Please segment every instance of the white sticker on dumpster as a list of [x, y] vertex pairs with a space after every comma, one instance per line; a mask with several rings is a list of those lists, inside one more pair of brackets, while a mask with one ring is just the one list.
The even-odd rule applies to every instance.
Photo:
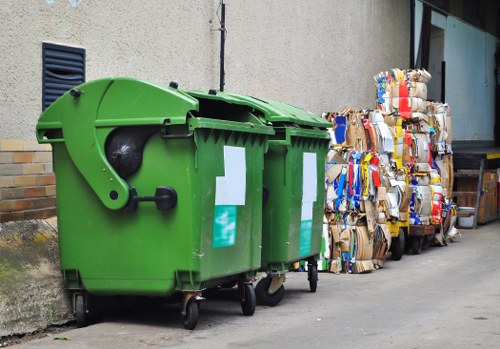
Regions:
[[300, 256], [305, 256], [311, 253], [312, 228], [313, 214], [313, 204], [317, 199], [317, 162], [316, 153], [303, 153], [303, 174], [302, 197], [301, 224], [300, 229]]
[[232, 246], [236, 244], [237, 206], [245, 205], [246, 187], [246, 161], [245, 148], [229, 146], [224, 146], [224, 177], [216, 177], [215, 207], [214, 212], [213, 237], [213, 248]]
[[246, 167], [245, 148], [229, 146], [224, 146], [224, 177], [216, 177], [216, 186], [215, 205], [245, 205], [246, 183]]

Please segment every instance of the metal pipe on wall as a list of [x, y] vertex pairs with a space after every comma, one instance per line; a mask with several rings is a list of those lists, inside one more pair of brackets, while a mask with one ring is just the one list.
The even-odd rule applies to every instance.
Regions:
[[221, 34], [221, 38], [220, 59], [220, 86], [219, 90], [224, 92], [225, 78], [224, 64], [225, 46], [225, 38], [226, 34], [225, 23], [225, 5], [223, 0], [221, 0], [221, 23], [220, 21], [221, 29], [220, 27]]
[[414, 47], [415, 43], [415, 0], [410, 0], [410, 53], [410, 63], [409, 67], [413, 69], [414, 67], [415, 69], [415, 51]]

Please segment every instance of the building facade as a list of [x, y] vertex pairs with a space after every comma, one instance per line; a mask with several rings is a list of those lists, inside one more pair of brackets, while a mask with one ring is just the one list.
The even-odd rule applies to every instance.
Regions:
[[450, 104], [453, 116], [453, 141], [456, 146], [491, 146], [498, 143], [498, 118], [495, 103], [498, 80], [495, 73], [498, 69], [496, 62], [498, 41], [498, 23], [499, 2], [484, 0], [415, 0], [414, 5], [414, 66], [427, 68], [433, 77], [429, 85], [429, 99], [440, 100]]
[[[49, 147], [37, 144], [35, 138], [35, 124], [44, 107], [50, 103], [54, 90], [68, 87], [80, 78], [87, 81], [110, 76], [130, 76], [165, 85], [176, 80], [182, 88], [210, 89], [219, 87], [220, 29], [220, 0], [161, 1], [157, 0], [103, 1], [91, 0], [6, 0], [0, 5], [0, 50], [4, 53], [0, 68], [0, 221], [18, 220], [49, 217], [55, 214], [55, 191]], [[410, 2], [397, 0], [358, 0], [352, 1], [330, 0], [311, 1], [287, 0], [262, 0], [256, 1], [226, 0], [225, 90], [288, 102], [318, 114], [351, 106], [370, 109], [374, 104], [373, 73], [392, 67], [408, 67], [410, 60]], [[64, 57], [78, 60], [66, 65], [69, 70], [62, 69], [59, 60], [60, 49]]]

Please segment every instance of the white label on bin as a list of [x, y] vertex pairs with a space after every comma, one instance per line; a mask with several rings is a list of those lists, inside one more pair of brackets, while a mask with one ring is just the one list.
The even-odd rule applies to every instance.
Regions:
[[317, 162], [316, 153], [303, 153], [303, 174], [302, 197], [301, 224], [300, 229], [300, 256], [305, 256], [311, 253], [312, 226], [313, 214], [313, 204], [317, 198]]
[[245, 205], [246, 185], [246, 167], [245, 148], [229, 146], [224, 146], [224, 169], [225, 173], [224, 177], [216, 177], [216, 186], [215, 205]]
[[303, 153], [303, 193], [302, 202], [315, 202], [317, 197], [317, 176], [316, 153]]
[[246, 187], [246, 161], [245, 148], [229, 146], [224, 146], [224, 177], [216, 177], [216, 187], [212, 246], [214, 248], [232, 246], [236, 244], [237, 220], [237, 206], [245, 205]]

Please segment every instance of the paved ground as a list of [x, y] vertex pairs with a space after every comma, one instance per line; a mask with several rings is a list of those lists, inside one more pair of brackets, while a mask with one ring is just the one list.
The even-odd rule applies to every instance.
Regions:
[[241, 314], [236, 290], [230, 290], [205, 302], [201, 308], [198, 327], [194, 332], [181, 329], [176, 307], [168, 307], [159, 311], [140, 312], [119, 317], [108, 317], [98, 324], [35, 340], [11, 348], [86, 348], [225, 348], [261, 348], [265, 347], [292, 348], [482, 348], [500, 348], [500, 238], [500, 222], [483, 226], [478, 230], [462, 230], [461, 240], [446, 247], [430, 249], [417, 256], [405, 255], [400, 262], [388, 262], [383, 270], [364, 275], [347, 275], [321, 274], [317, 294], [307, 292], [308, 286], [305, 273], [290, 273], [285, 285], [287, 290], [284, 301], [276, 308], [258, 307], [253, 317], [246, 317]]

